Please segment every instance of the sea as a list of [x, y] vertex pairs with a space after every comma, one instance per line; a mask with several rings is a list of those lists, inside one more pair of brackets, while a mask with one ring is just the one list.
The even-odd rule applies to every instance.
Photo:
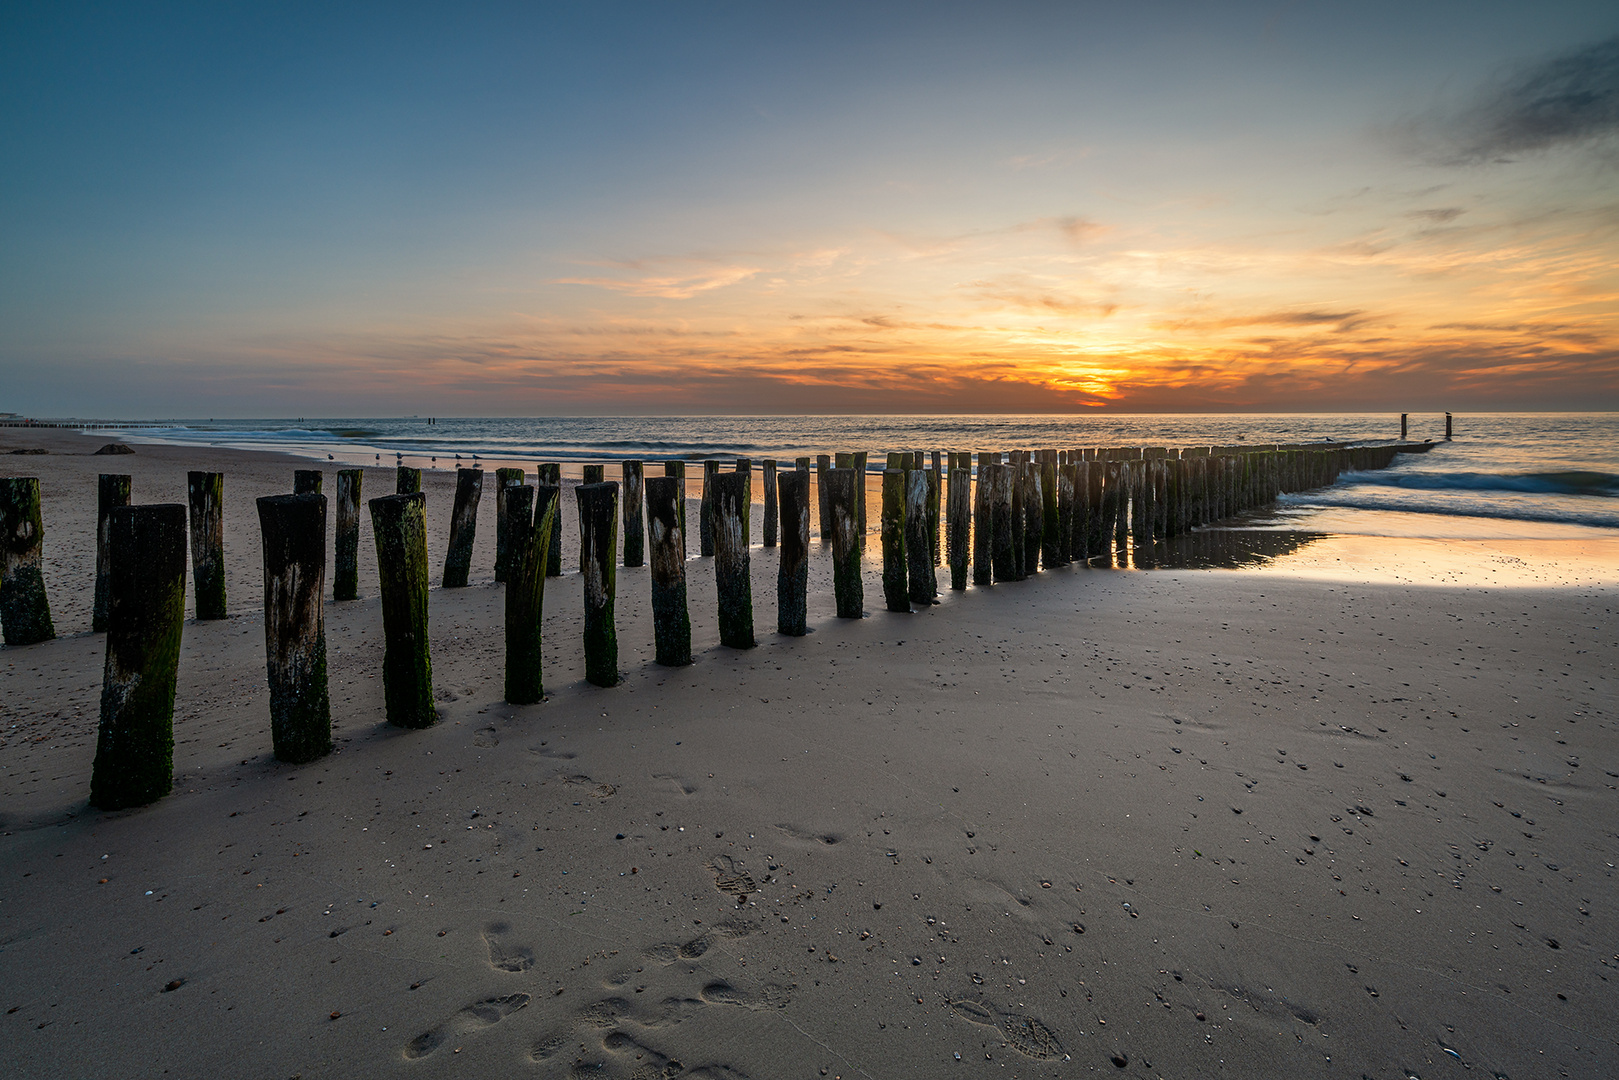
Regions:
[[[638, 416], [632, 417], [236, 419], [180, 420], [125, 430], [125, 440], [272, 450], [348, 465], [406, 464], [430, 469], [563, 462], [565, 475], [577, 476], [584, 462], [748, 457], [789, 462], [800, 456], [865, 449], [876, 471], [888, 450], [992, 450], [1126, 446], [1188, 446], [1398, 440], [1401, 417], [1385, 413], [1257, 414], [1108, 414], [1066, 415], [852, 416]], [[1330, 487], [1285, 495], [1277, 506], [1241, 522], [1242, 528], [1442, 538], [1506, 537], [1551, 539], [1619, 529], [1619, 413], [1608, 412], [1458, 413], [1446, 441], [1444, 413], [1410, 413], [1407, 439], [1436, 444], [1426, 453], [1400, 455], [1391, 469], [1346, 474]]]

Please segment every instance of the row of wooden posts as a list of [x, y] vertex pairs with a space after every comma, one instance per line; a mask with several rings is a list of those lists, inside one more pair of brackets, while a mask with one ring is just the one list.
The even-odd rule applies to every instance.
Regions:
[[[1385, 468], [1398, 452], [1428, 449], [1425, 444], [1098, 449], [978, 454], [976, 491], [969, 453], [889, 453], [882, 475], [880, 524], [884, 605], [902, 613], [937, 601], [937, 566], [948, 563], [952, 590], [1007, 581], [1102, 556], [1125, 544], [1145, 545], [1270, 502], [1280, 493], [1331, 484], [1343, 471]], [[173, 710], [185, 599], [186, 549], [189, 538], [198, 620], [224, 618], [223, 473], [191, 472], [187, 505], [130, 505], [130, 476], [100, 476], [94, 629], [108, 634], [91, 803], [106, 809], [141, 805], [166, 795], [172, 786]], [[605, 465], [587, 465], [577, 488], [586, 680], [604, 688], [620, 681], [614, 607], [621, 517], [624, 566], [650, 565], [656, 664], [678, 666], [692, 661], [686, 582], [685, 461], [666, 461], [662, 477], [645, 477], [642, 461], [622, 462], [622, 483], [605, 481]], [[263, 545], [264, 623], [274, 754], [294, 764], [315, 760], [332, 749], [323, 609], [328, 508], [320, 470], [298, 470], [292, 494], [257, 499]], [[399, 467], [395, 494], [369, 500], [384, 628], [383, 692], [389, 722], [412, 729], [435, 723], [429, 642], [426, 507], [419, 469]], [[529, 485], [521, 469], [497, 469], [496, 580], [505, 584], [505, 700], [514, 704], [537, 703], [543, 694], [540, 627], [546, 577], [560, 575], [560, 465], [547, 464]], [[755, 645], [750, 559], [752, 461], [740, 458], [731, 472], [704, 461], [698, 547], [715, 561], [720, 641], [733, 649]], [[0, 615], [7, 645], [29, 644], [54, 636], [40, 568], [41, 521], [38, 479], [0, 478]], [[764, 544], [779, 547], [776, 629], [786, 636], [806, 634], [812, 462], [805, 456], [789, 471], [764, 461]], [[822, 455], [814, 464], [821, 539], [831, 546], [836, 616], [864, 615], [865, 454]], [[334, 601], [356, 599], [362, 469], [337, 472]], [[482, 469], [459, 469], [442, 586], [467, 585]]]

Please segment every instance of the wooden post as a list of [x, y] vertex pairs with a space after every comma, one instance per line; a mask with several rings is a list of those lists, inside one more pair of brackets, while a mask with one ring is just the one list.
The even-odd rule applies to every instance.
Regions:
[[910, 612], [907, 576], [906, 538], [906, 504], [907, 486], [906, 471], [897, 469], [886, 469], [883, 475], [881, 527], [881, 537], [883, 553], [883, 589], [887, 610]]
[[1008, 580], [1022, 580], [1026, 575], [1024, 560], [1026, 554], [1027, 520], [1024, 504], [1025, 486], [1023, 480], [1021, 452], [1013, 452], [1008, 455], [1005, 478], [1009, 501], [1009, 517], [1007, 523], [1011, 548]]
[[989, 558], [995, 582], [1019, 580], [1017, 550], [1018, 537], [1014, 530], [1013, 498], [1014, 494], [1013, 475], [1016, 467], [1009, 464], [992, 464], [988, 466], [979, 465], [979, 485], [988, 491], [988, 518], [991, 543]]
[[807, 632], [807, 597], [808, 549], [810, 533], [809, 473], [807, 466], [779, 474], [777, 481], [781, 529], [781, 547], [777, 584], [778, 606], [778, 631], [784, 635], [801, 636]]
[[700, 504], [700, 557], [713, 557], [715, 550], [712, 485], [714, 478], [719, 475], [719, 461], [708, 460], [703, 462], [703, 480]]
[[[944, 488], [943, 469], [940, 450], [931, 451], [931, 467], [928, 471], [928, 492], [927, 499], [930, 558], [934, 566], [940, 566], [942, 553], [941, 545], [942, 501]], [[936, 586], [933, 594], [937, 595]], [[934, 579], [936, 585], [936, 573]]]
[[1453, 418], [1451, 412], [1445, 412], [1445, 441], [1452, 441], [1453, 435]]
[[978, 469], [976, 489], [973, 498], [973, 545], [972, 558], [973, 584], [980, 586], [990, 586], [993, 580], [992, 570], [994, 514], [989, 470], [993, 460], [998, 460], [1000, 454], [980, 451], [978, 455]]
[[906, 548], [909, 597], [914, 604], [924, 606], [932, 605], [937, 594], [936, 579], [929, 534], [930, 512], [930, 469], [919, 468], [907, 473], [906, 506]]
[[1037, 573], [1041, 566], [1041, 557], [1045, 534], [1043, 478], [1041, 465], [1030, 456], [1026, 456], [1020, 468], [1024, 492], [1025, 526], [1025, 549], [1023, 568], [1024, 576], [1031, 576]]
[[827, 485], [829, 473], [832, 467], [832, 460], [830, 455], [823, 454], [816, 457], [816, 476], [819, 536], [823, 544], [829, 543], [831, 538], [831, 521]]
[[110, 512], [113, 507], [130, 505], [132, 485], [132, 477], [121, 474], [100, 474], [98, 480], [98, 497], [96, 579], [92, 619], [92, 631], [98, 633], [107, 631], [110, 543]]
[[546, 571], [553, 523], [560, 509], [560, 487], [550, 486], [522, 486], [508, 489], [506, 503], [508, 518], [509, 565], [504, 614], [506, 650], [504, 700], [517, 705], [537, 703], [543, 699], [542, 650], [542, 624]]
[[623, 489], [623, 565], [627, 567], [641, 567], [645, 561], [645, 532], [643, 512], [644, 500], [644, 464], [637, 459], [622, 463]]
[[952, 465], [948, 475], [949, 495], [948, 499], [947, 546], [950, 564], [952, 591], [962, 591], [967, 588], [970, 551], [971, 519], [971, 475], [969, 469], [962, 467], [961, 460], [965, 455], [952, 455]]
[[861, 572], [861, 541], [857, 525], [859, 484], [863, 477], [852, 466], [833, 469], [828, 478], [828, 496], [832, 522], [833, 579], [837, 617], [857, 619], [864, 616], [864, 599]]
[[[551, 533], [547, 548], [547, 559], [544, 572], [547, 577], [561, 577], [562, 553], [562, 513], [559, 494], [556, 512], [553, 518]], [[540, 463], [535, 468], [537, 489], [554, 488], [560, 493], [562, 487], [560, 463]], [[522, 482], [520, 470], [518, 482]]]
[[414, 494], [422, 491], [422, 469], [402, 466], [396, 467], [396, 494]]
[[645, 483], [647, 522], [650, 545], [650, 575], [655, 644], [655, 663], [664, 666], [682, 666], [692, 664], [691, 637], [685, 570], [685, 546], [680, 509], [685, 502], [685, 481], [683, 476], [648, 477]]
[[719, 473], [713, 478], [715, 551], [715, 565], [720, 643], [731, 648], [748, 649], [755, 645], [751, 588], [750, 526], [751, 474], [746, 472]]
[[323, 486], [323, 472], [319, 470], [295, 470], [294, 477], [293, 494], [322, 494]]
[[1065, 462], [1055, 467], [1057, 492], [1056, 505], [1056, 535], [1053, 546], [1055, 561], [1049, 565], [1067, 566], [1073, 558], [1077, 481], [1079, 465], [1075, 463]]
[[856, 511], [857, 533], [862, 538], [868, 533], [867, 506], [868, 451], [854, 452], [854, 468], [857, 474], [856, 485], [857, 502]]
[[387, 722], [405, 728], [426, 728], [438, 720], [433, 698], [428, 629], [428, 570], [426, 545], [425, 494], [417, 493], [379, 497], [368, 501], [377, 554], [384, 633], [383, 677]]
[[196, 609], [195, 616], [200, 621], [226, 618], [226, 585], [223, 551], [223, 473], [188, 472], [188, 491], [190, 518], [190, 538]]
[[584, 588], [584, 641], [587, 681], [599, 687], [613, 687], [619, 680], [614, 608], [616, 588], [616, 545], [618, 484], [609, 482], [581, 486], [575, 490], [578, 503], [583, 560], [582, 573]]
[[776, 477], [777, 473], [777, 463], [773, 458], [765, 460], [762, 465], [763, 500], [762, 545], [768, 548], [776, 546], [778, 531], [778, 501]]
[[331, 752], [332, 746], [323, 609], [327, 500], [323, 494], [311, 493], [262, 497], [256, 500], [262, 535], [264, 598], [264, 628], [273, 749], [276, 759], [296, 764], [311, 762]]
[[508, 579], [510, 560], [510, 547], [507, 529], [506, 491], [524, 484], [524, 470], [516, 468], [496, 468], [496, 552], [494, 572], [494, 581], [501, 584]]
[[92, 770], [90, 803], [109, 811], [148, 804], [170, 793], [173, 776], [173, 710], [185, 604], [187, 506], [174, 504], [115, 507], [111, 512], [109, 611], [97, 746]]
[[55, 638], [55, 634], [42, 574], [42, 523], [39, 479], [34, 477], [0, 478], [0, 623], [7, 646], [21, 646]]
[[678, 519], [680, 540], [682, 547], [680, 556], [683, 561], [687, 554], [685, 546], [687, 534], [685, 482], [686, 476], [686, 462], [682, 460], [669, 460], [664, 462], [664, 476], [681, 479], [680, 494], [676, 509]]
[[582, 469], [582, 484], [596, 484], [605, 482], [605, 464], [583, 464]]
[[1408, 436], [1408, 413], [1400, 413], [1400, 441], [1403, 442], [1407, 440]]
[[481, 468], [457, 468], [457, 483], [450, 529], [450, 539], [442, 579], [442, 588], [463, 587], [467, 585], [476, 530], [476, 516], [481, 494], [483, 472]]

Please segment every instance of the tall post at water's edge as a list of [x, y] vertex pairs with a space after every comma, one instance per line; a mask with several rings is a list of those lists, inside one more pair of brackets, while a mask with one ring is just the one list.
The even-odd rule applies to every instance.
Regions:
[[853, 466], [857, 475], [856, 482], [857, 504], [855, 511], [858, 535], [863, 537], [868, 533], [867, 516], [867, 481], [868, 451], [856, 451], [853, 456]]
[[556, 512], [553, 518], [550, 537], [547, 548], [547, 558], [544, 572], [547, 577], [561, 577], [562, 535], [562, 513], [560, 501], [561, 481], [561, 463], [539, 463], [535, 468], [537, 488], [551, 487], [557, 489], [559, 493]]
[[781, 545], [777, 586], [778, 608], [778, 632], [790, 636], [803, 636], [807, 631], [807, 597], [808, 551], [810, 532], [809, 473], [807, 467], [779, 473], [777, 481], [781, 529]]
[[762, 462], [763, 501], [762, 542], [764, 547], [775, 547], [777, 543], [778, 527], [778, 501], [776, 477], [777, 462], [771, 457]]
[[953, 454], [948, 479], [949, 491], [948, 500], [947, 545], [951, 574], [951, 590], [956, 591], [966, 590], [968, 584], [969, 552], [971, 525], [971, 494], [970, 471], [962, 465], [965, 454]]
[[890, 611], [910, 612], [907, 566], [906, 529], [907, 473], [901, 469], [886, 469], [883, 476], [881, 519], [881, 539], [883, 555], [882, 581], [886, 608]]
[[396, 469], [396, 494], [414, 494], [422, 491], [422, 469], [414, 468], [400, 465]]
[[104, 632], [107, 628], [110, 544], [110, 512], [113, 507], [131, 505], [132, 477], [121, 474], [100, 474], [98, 480], [98, 495], [96, 580], [92, 618], [92, 632]]
[[301, 469], [294, 472], [293, 494], [321, 494], [323, 489], [323, 472], [319, 470], [307, 470]]
[[188, 472], [188, 494], [190, 518], [190, 538], [196, 609], [196, 618], [200, 621], [226, 618], [226, 587], [223, 550], [223, 473]]
[[1445, 412], [1445, 441], [1451, 441], [1453, 436], [1453, 418], [1451, 412]]
[[1016, 465], [1008, 464], [992, 464], [987, 467], [980, 465], [979, 482], [981, 486], [989, 485], [990, 532], [992, 545], [990, 556], [994, 580], [998, 582], [1019, 580], [1021, 576], [1018, 564], [1018, 536], [1014, 529], [1017, 518], [1014, 501]]
[[1408, 413], [1400, 413], [1400, 441], [1403, 442], [1407, 440], [1408, 436]]
[[185, 605], [187, 507], [178, 504], [117, 507], [112, 510], [108, 626], [97, 745], [92, 769], [90, 803], [103, 811], [148, 804], [170, 793], [173, 777], [173, 711]]
[[333, 593], [334, 602], [357, 599], [360, 508], [363, 470], [358, 469], [339, 470], [337, 477], [334, 540], [335, 551]]
[[651, 594], [655, 639], [655, 663], [664, 666], [682, 666], [692, 663], [690, 626], [685, 571], [685, 544], [680, 508], [684, 503], [684, 476], [665, 475], [646, 479], [645, 492], [650, 553]]
[[913, 604], [924, 606], [932, 605], [937, 592], [932, 545], [929, 534], [932, 530], [931, 493], [937, 486], [932, 480], [937, 476], [931, 469], [920, 467], [906, 474], [906, 542], [908, 595]]
[[509, 569], [505, 592], [505, 622], [506, 654], [504, 698], [509, 704], [535, 704], [543, 698], [542, 651], [542, 624], [546, 570], [553, 522], [559, 511], [560, 489], [554, 486], [524, 487], [509, 489], [506, 502], [508, 517]]
[[507, 580], [510, 561], [510, 548], [507, 531], [506, 491], [522, 485], [524, 481], [524, 470], [517, 468], [497, 468], [495, 500], [496, 518], [496, 547], [494, 573], [494, 581], [501, 584]]
[[587, 681], [599, 687], [611, 687], [619, 682], [615, 619], [617, 520], [618, 483], [614, 482], [580, 485], [576, 492], [580, 522], [584, 600], [584, 643]]
[[666, 477], [681, 479], [680, 496], [676, 508], [682, 547], [680, 555], [683, 560], [686, 556], [687, 534], [685, 481], [686, 475], [686, 463], [682, 460], [667, 460], [664, 464], [664, 473]]
[[858, 508], [858, 488], [864, 477], [852, 466], [835, 469], [828, 476], [828, 498], [832, 521], [833, 581], [837, 617], [857, 619], [863, 617], [863, 584], [861, 578], [861, 541], [857, 524]]
[[749, 534], [749, 523], [751, 499], [751, 473], [747, 472], [718, 473], [712, 481], [715, 546], [715, 565], [720, 643], [728, 647], [746, 649], [755, 646], [753, 620]]
[[418, 493], [379, 497], [369, 501], [377, 557], [384, 636], [383, 678], [387, 722], [403, 728], [426, 728], [438, 720], [433, 701], [428, 618], [429, 576], [426, 545], [425, 494]]
[[992, 487], [989, 481], [989, 470], [994, 462], [998, 460], [1000, 454], [980, 451], [978, 455], [978, 465], [976, 489], [973, 499], [973, 546], [972, 561], [973, 583], [980, 586], [989, 586], [993, 580], [992, 572], [994, 513], [992, 502]]
[[816, 479], [818, 514], [817, 526], [822, 544], [830, 542], [831, 534], [831, 525], [827, 485], [829, 473], [832, 467], [832, 459], [830, 455], [822, 454], [816, 456]]
[[307, 763], [328, 754], [332, 747], [323, 605], [327, 500], [321, 493], [265, 496], [256, 500], [261, 527], [264, 593], [264, 631], [274, 757], [293, 764]]
[[623, 490], [622, 509], [624, 534], [623, 539], [623, 564], [627, 567], [641, 567], [645, 561], [644, 494], [644, 463], [638, 460], [630, 460], [622, 463]]
[[483, 472], [481, 468], [457, 468], [457, 483], [451, 519], [449, 544], [442, 580], [442, 588], [463, 587], [467, 585], [475, 537], [477, 509], [481, 498]]
[[713, 479], [719, 475], [719, 461], [708, 460], [703, 462], [703, 479], [700, 502], [699, 540], [700, 540], [700, 557], [711, 557], [714, 553], [713, 495], [712, 491]]

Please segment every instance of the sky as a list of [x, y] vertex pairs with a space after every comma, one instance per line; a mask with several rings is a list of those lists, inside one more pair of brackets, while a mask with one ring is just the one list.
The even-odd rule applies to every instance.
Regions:
[[1105, 3], [84, 4], [14, 0], [0, 18], [0, 412], [78, 417], [1041, 412], [1619, 409], [1619, 5], [1603, 2]]

